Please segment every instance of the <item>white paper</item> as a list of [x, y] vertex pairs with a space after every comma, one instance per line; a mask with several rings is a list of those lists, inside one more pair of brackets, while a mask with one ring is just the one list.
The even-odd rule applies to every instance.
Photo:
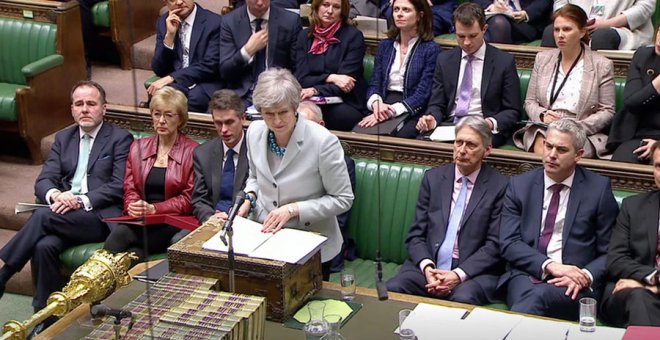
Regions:
[[516, 325], [506, 338], [506, 340], [528, 340], [533, 337], [534, 340], [552, 340], [565, 339], [569, 328], [573, 324], [566, 322], [560, 322], [524, 316], [520, 322]]
[[571, 324], [569, 328], [568, 335], [566, 339], [569, 340], [621, 340], [623, 337], [626, 330], [621, 328], [617, 328], [602, 326], [596, 326], [596, 330], [593, 332], [581, 332], [579, 325], [575, 324]]
[[[274, 235], [270, 233], [261, 233], [262, 225], [251, 220], [238, 216], [236, 216], [233, 223], [233, 245], [235, 254], [248, 255], [251, 253], [271, 237]], [[203, 244], [203, 249], [227, 252], [229, 247], [223, 243], [219, 236], [225, 232], [222, 230], [215, 235]]]
[[266, 242], [249, 255], [252, 257], [268, 259], [287, 262], [288, 263], [301, 263], [327, 240], [327, 237], [311, 232], [288, 228], [283, 228], [276, 233]]
[[487, 339], [504, 339], [509, 332], [522, 320], [523, 315], [512, 314], [494, 311], [482, 308], [474, 308], [466, 318], [459, 323], [456, 323], [457, 326], [443, 330], [443, 337], [447, 339], [460, 340]]
[[369, 36], [374, 36], [383, 35], [387, 30], [387, 21], [382, 18], [377, 18], [365, 16], [358, 16], [353, 20], [357, 24], [356, 26], [364, 35]]
[[430, 140], [434, 141], [438, 141], [442, 142], [447, 141], [454, 141], [455, 139], [455, 126], [437, 126], [434, 131], [430, 136]]
[[17, 214], [25, 212], [29, 212], [37, 209], [41, 207], [49, 207], [49, 205], [45, 204], [25, 203], [20, 202], [15, 205], [15, 214]]
[[[438, 339], [439, 329], [443, 329], [447, 327], [454, 327], [461, 322], [461, 318], [467, 313], [467, 309], [456, 308], [420, 303], [415, 308], [408, 318], [407, 317], [403, 324], [405, 327], [413, 330], [418, 340], [433, 340]], [[393, 333], [398, 334], [399, 328], [397, 327]]]

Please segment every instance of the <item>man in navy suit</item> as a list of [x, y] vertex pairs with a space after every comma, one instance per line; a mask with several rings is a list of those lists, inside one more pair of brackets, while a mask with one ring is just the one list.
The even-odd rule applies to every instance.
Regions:
[[151, 95], [164, 86], [171, 86], [184, 93], [188, 98], [188, 110], [195, 112], [206, 112], [209, 101], [214, 92], [222, 88], [222, 83], [218, 72], [219, 50], [219, 39], [221, 23], [221, 17], [214, 13], [201, 7], [192, 0], [166, 0], [168, 12], [160, 16], [157, 21], [157, 35], [155, 51], [152, 61], [152, 70], [161, 78], [153, 83], [146, 91]]
[[484, 35], [488, 27], [485, 23], [484, 9], [474, 3], [463, 3], [455, 11], [453, 16], [458, 46], [450, 51], [439, 54], [436, 65], [432, 91], [426, 115], [422, 116], [418, 122], [417, 129], [421, 132], [431, 131], [439, 124], [450, 125], [466, 115], [477, 115], [485, 117], [493, 132], [493, 146], [498, 147], [505, 144], [510, 135], [514, 132], [521, 113], [520, 84], [513, 56], [485, 43]]
[[403, 265], [397, 276], [387, 282], [387, 290], [417, 295], [442, 298], [454, 301], [478, 305], [485, 304], [493, 300], [498, 278], [502, 271], [498, 244], [499, 220], [502, 199], [507, 185], [507, 179], [482, 161], [490, 154], [492, 133], [488, 125], [482, 117], [472, 116], [461, 119], [456, 128], [456, 140], [454, 144], [454, 163], [429, 170], [425, 174], [419, 194], [415, 219], [410, 229], [406, 242], [410, 258]]
[[65, 249], [76, 245], [95, 242], [103, 242], [109, 233], [108, 225], [101, 219], [122, 215], [123, 184], [126, 158], [133, 138], [127, 131], [103, 121], [105, 113], [105, 92], [101, 86], [91, 81], [80, 81], [72, 90], [72, 116], [77, 125], [64, 129], [56, 134], [55, 141], [35, 185], [35, 195], [50, 207], [36, 209], [24, 226], [0, 251], [0, 258], [5, 262], [0, 272], [0, 297], [4, 291], [5, 284], [12, 275], [21, 269], [32, 258], [32, 272], [36, 282], [36, 293], [33, 299], [33, 306], [36, 311], [46, 306], [48, 296], [64, 286], [60, 271], [59, 255]]
[[576, 163], [582, 158], [586, 134], [580, 125], [572, 120], [565, 119], [553, 122], [549, 125], [544, 143], [543, 167], [511, 178], [505, 197], [502, 212], [500, 231], [500, 247], [503, 258], [507, 261], [507, 272], [500, 278], [499, 287], [508, 286], [507, 303], [512, 311], [577, 321], [579, 308], [578, 299], [582, 297], [600, 298], [606, 274], [606, 259], [611, 232], [619, 209], [613, 196], [609, 179], [585, 169]]
[[293, 70], [295, 63], [296, 39], [301, 27], [300, 16], [277, 6], [270, 6], [270, 0], [247, 0], [246, 5], [235, 9], [224, 17], [220, 35], [220, 60], [219, 64], [220, 74], [227, 82], [226, 88], [232, 89], [243, 98], [247, 106], [252, 105], [252, 91], [260, 73], [270, 67], [278, 67]]
[[659, 235], [660, 195], [660, 158], [660, 142], [655, 142], [651, 147], [650, 152], [654, 168], [655, 190], [630, 197], [624, 199], [612, 235], [608, 252], [608, 267], [609, 279], [605, 289], [601, 307], [600, 317], [609, 323], [618, 327], [626, 327], [631, 325], [660, 327], [660, 239]]

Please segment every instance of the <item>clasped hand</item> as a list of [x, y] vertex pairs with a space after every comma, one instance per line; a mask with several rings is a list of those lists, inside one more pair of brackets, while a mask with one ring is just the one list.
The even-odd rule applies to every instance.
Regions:
[[394, 107], [388, 104], [384, 103], [380, 101], [376, 101], [373, 105], [373, 113], [367, 116], [361, 120], [358, 124], [358, 126], [365, 128], [371, 127], [381, 122], [388, 120], [396, 114]]
[[51, 211], [60, 214], [64, 214], [70, 211], [78, 209], [83, 207], [79, 203], [76, 196], [70, 191], [60, 192], [52, 195], [50, 199], [54, 202], [50, 206]]
[[460, 277], [455, 272], [432, 268], [428, 265], [425, 269], [424, 273], [426, 277], [427, 283], [425, 287], [430, 295], [441, 297], [449, 295], [457, 285], [461, 283]]
[[549, 274], [555, 277], [547, 282], [558, 287], [567, 287], [565, 295], [570, 297], [574, 301], [582, 289], [591, 286], [591, 279], [585, 271], [573, 265], [566, 265], [552, 262], [547, 265], [546, 270]]
[[352, 77], [347, 75], [337, 74], [330, 74], [326, 79], [326, 83], [331, 83], [337, 86], [345, 93], [351, 92], [355, 85], [356, 80]]
[[259, 51], [266, 47], [268, 42], [268, 32], [267, 27], [265, 27], [259, 31], [252, 34], [246, 43], [244, 47], [246, 52], [251, 56], [253, 56]]
[[137, 201], [129, 204], [127, 211], [129, 216], [134, 217], [138, 217], [142, 216], [155, 214], [156, 210], [154, 205], [142, 200]]

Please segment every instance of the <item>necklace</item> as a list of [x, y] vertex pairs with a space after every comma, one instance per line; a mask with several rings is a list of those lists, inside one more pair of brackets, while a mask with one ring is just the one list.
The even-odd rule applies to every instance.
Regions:
[[268, 144], [270, 148], [271, 152], [272, 152], [279, 157], [283, 157], [286, 151], [286, 148], [281, 147], [277, 145], [275, 138], [274, 132], [271, 130], [269, 130], [268, 135]]
[[156, 166], [160, 167], [164, 167], [167, 165], [168, 157], [170, 151], [172, 147], [171, 146], [168, 148], [164, 148], [164, 147], [157, 153]]

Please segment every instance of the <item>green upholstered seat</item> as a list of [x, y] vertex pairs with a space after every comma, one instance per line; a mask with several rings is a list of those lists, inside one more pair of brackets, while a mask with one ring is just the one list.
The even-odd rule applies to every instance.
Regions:
[[46, 59], [51, 56], [56, 56], [56, 44], [57, 28], [55, 24], [8, 18], [0, 18], [0, 120], [14, 122], [18, 120], [16, 108], [16, 90], [27, 85], [26, 77], [35, 73], [62, 63], [63, 59]]
[[109, 1], [103, 1], [96, 4], [92, 7], [92, 12], [93, 22], [94, 26], [108, 28], [110, 27], [110, 14]]
[[617, 112], [624, 107], [624, 90], [626, 81], [626, 77], [616, 77], [614, 78], [615, 82], [615, 111]]
[[[60, 254], [60, 259], [66, 272], [72, 273], [77, 268], [88, 260], [93, 254], [96, 251], [103, 248], [104, 242], [94, 243], [85, 244], [73, 247], [66, 250]], [[153, 260], [166, 259], [167, 257], [166, 253], [159, 254], [154, 254], [148, 257], [149, 261]]]
[[364, 77], [367, 82], [370, 80], [373, 73], [374, 64], [375, 62], [375, 58], [373, 55], [369, 54], [365, 54], [365, 55], [363, 59]]

